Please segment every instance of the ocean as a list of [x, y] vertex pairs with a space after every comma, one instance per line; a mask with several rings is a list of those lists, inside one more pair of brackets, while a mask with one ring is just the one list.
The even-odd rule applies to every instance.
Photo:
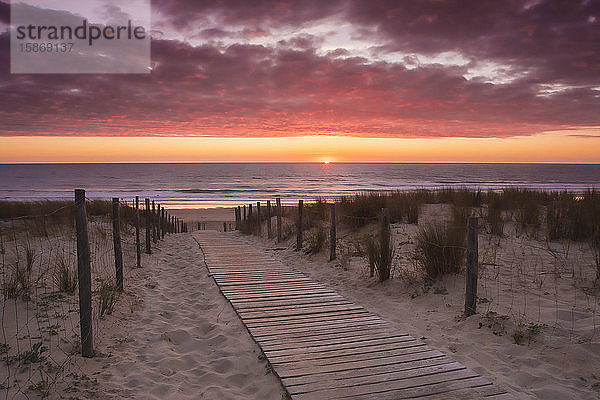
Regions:
[[330, 199], [359, 192], [419, 189], [466, 188], [496, 190], [506, 187], [516, 187], [540, 190], [566, 190], [578, 192], [591, 188], [600, 189], [600, 164], [436, 164], [406, 163], [390, 164], [362, 163], [196, 163], [192, 164], [10, 164], [0, 165], [0, 200], [72, 199], [74, 188], [85, 188], [87, 197], [93, 199], [108, 199], [115, 196], [128, 201], [135, 196], [151, 198], [170, 208], [199, 208], [237, 205], [244, 202], [265, 200], [280, 196], [284, 203], [295, 202], [299, 199], [312, 200], [321, 197]]

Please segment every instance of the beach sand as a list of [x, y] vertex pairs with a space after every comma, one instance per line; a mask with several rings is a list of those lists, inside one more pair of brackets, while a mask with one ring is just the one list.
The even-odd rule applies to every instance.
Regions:
[[229, 304], [219, 292], [213, 280], [207, 274], [198, 245], [190, 234], [166, 235], [159, 248], [152, 256], [144, 255], [142, 265], [128, 281], [131, 285], [106, 323], [107, 329], [97, 347], [107, 354], [79, 364], [86, 375], [98, 379], [98, 385], [79, 394], [89, 398], [118, 399], [123, 398], [156, 399], [281, 399], [284, 392], [277, 378], [269, 371], [257, 345], [253, 341]]

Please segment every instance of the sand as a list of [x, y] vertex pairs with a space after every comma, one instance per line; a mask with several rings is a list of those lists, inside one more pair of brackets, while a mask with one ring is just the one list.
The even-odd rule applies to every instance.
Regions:
[[112, 318], [118, 321], [111, 330], [105, 332], [102, 342], [108, 356], [82, 363], [88, 376], [97, 378], [99, 385], [84, 394], [90, 398], [202, 399], [282, 399], [283, 391], [277, 378], [269, 372], [258, 347], [253, 341], [227, 301], [221, 295], [202, 262], [198, 246], [190, 234], [176, 234], [167, 236], [159, 246], [163, 249], [151, 257], [144, 257], [143, 267], [131, 281], [134, 286], [127, 289], [129, 300], [123, 299], [121, 303], [130, 303], [132, 307], [118, 307]]

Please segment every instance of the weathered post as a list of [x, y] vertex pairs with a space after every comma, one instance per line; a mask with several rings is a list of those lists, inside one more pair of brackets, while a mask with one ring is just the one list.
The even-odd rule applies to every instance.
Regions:
[[393, 260], [389, 258], [391, 254], [387, 251], [390, 247], [390, 239], [391, 241], [390, 229], [389, 212], [387, 208], [381, 208], [382, 216], [380, 236], [380, 251], [381, 257], [380, 261], [381, 265], [386, 267], [379, 269], [379, 277], [380, 281], [384, 281], [388, 279], [390, 275], [392, 261]]
[[165, 235], [166, 224], [165, 215], [165, 210], [164, 205], [161, 209], [161, 238], [164, 239]]
[[157, 232], [156, 215], [156, 211], [155, 202], [156, 201], [152, 200], [152, 213], [151, 217], [152, 231], [152, 239], [153, 243], [157, 244]]
[[122, 292], [123, 290], [123, 262], [121, 240], [120, 234], [119, 213], [119, 198], [112, 198], [112, 211], [113, 233], [114, 255], [115, 260], [116, 282], [117, 289]]
[[151, 254], [151, 246], [150, 235], [151, 223], [150, 218], [151, 220], [150, 211], [150, 201], [147, 197], [145, 200], [145, 204], [146, 236], [146, 242], [145, 240], [146, 246], [145, 253], [147, 254]]
[[157, 213], [155, 219], [156, 217], [157, 227], [157, 239], [161, 239], [161, 205], [159, 204], [157, 204]]
[[87, 220], [85, 200], [85, 190], [79, 189], [75, 189], [75, 215], [77, 246], [78, 276], [80, 323], [82, 357], [93, 357], [94, 353], [93, 346], [92, 317], [91, 267], [90, 266], [91, 260], [87, 224]]
[[136, 219], [136, 247], [137, 263], [136, 267], [139, 268], [141, 267], [141, 254], [140, 233], [140, 223], [139, 202], [139, 197], [137, 196], [135, 197]]
[[299, 252], [302, 248], [303, 238], [303, 229], [302, 222], [303, 200], [299, 200], [298, 205], [298, 209], [297, 230], [297, 241], [295, 250]]
[[261, 234], [261, 215], [260, 210], [261, 212], [260, 202], [257, 202], [256, 208], [257, 218], [257, 235], [260, 236]]
[[267, 200], [267, 207], [266, 205], [267, 211], [267, 235], [268, 239], [271, 239], [272, 235], [271, 218], [271, 205], [270, 200]]
[[277, 242], [281, 242], [282, 240], [282, 216], [281, 201], [279, 197], [277, 197], [276, 200], [276, 220], [277, 238]]
[[226, 222], [223, 222], [223, 232], [227, 232], [227, 229]]
[[335, 203], [330, 204], [330, 256], [329, 260], [331, 261], [335, 259], [336, 259], [336, 226], [335, 207]]
[[243, 208], [243, 220], [246, 221], [247, 219], [246, 209], [246, 205], [244, 205]]
[[465, 314], [467, 317], [476, 313], [477, 293], [478, 269], [478, 221], [477, 217], [469, 217], [467, 227], [467, 250], [466, 259], [467, 263], [466, 278], [465, 310]]
[[252, 204], [249, 204], [248, 213], [248, 217], [249, 219], [252, 214]]

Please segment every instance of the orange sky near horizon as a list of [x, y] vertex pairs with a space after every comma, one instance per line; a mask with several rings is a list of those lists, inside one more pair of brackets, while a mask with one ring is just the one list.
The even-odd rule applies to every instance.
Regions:
[[421, 139], [393, 138], [368, 138], [341, 136], [319, 136], [259, 138], [171, 137], [0, 137], [0, 163], [79, 162], [321, 162], [325, 161], [338, 162], [560, 162], [591, 163], [600, 162], [600, 136], [589, 131], [584, 134], [574, 131], [556, 131], [535, 135], [510, 138], [443, 138]]

